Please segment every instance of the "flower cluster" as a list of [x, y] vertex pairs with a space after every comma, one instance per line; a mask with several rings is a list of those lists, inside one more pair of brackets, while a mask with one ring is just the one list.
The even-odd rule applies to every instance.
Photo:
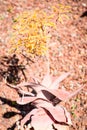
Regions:
[[20, 14], [15, 18], [14, 19], [13, 30], [11, 40], [10, 40], [12, 47], [10, 51], [12, 51], [16, 50], [17, 52], [21, 52], [23, 51], [31, 54], [40, 55], [45, 55], [47, 50], [47, 46], [46, 44], [48, 37], [47, 33], [46, 32], [46, 28], [50, 26], [53, 27], [56, 25], [52, 22], [51, 21], [51, 17], [47, 15], [44, 11], [38, 9], [34, 9], [36, 10], [25, 11]]

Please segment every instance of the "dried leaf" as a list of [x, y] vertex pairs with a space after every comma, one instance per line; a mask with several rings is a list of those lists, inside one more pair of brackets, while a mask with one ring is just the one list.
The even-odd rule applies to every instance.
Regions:
[[69, 94], [70, 95], [66, 98], [69, 99], [73, 97], [79, 93], [84, 87], [87, 87], [84, 85], [80, 87], [78, 87], [80, 88], [75, 91]]
[[58, 87], [60, 82], [61, 82], [70, 75], [70, 72], [68, 72], [63, 74], [55, 80], [51, 85], [50, 88], [53, 89], [57, 89]]
[[36, 111], [38, 112], [33, 116], [32, 116], [31, 120], [31, 124], [35, 129], [36, 130], [40, 130], [38, 129], [44, 130], [48, 130], [46, 129], [50, 126], [49, 125], [53, 124], [53, 120], [50, 118], [49, 117], [44, 110], [45, 109], [40, 108]]
[[17, 101], [18, 104], [23, 105], [27, 104], [31, 102], [32, 102], [38, 98], [36, 97], [21, 97], [23, 98], [18, 98]]
[[52, 83], [51, 77], [48, 72], [44, 77], [44, 78], [41, 83], [43, 86], [49, 87]]

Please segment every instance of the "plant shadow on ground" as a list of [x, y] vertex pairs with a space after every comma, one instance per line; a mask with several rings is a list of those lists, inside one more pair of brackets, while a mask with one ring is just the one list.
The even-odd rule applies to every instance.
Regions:
[[[28, 113], [30, 112], [28, 111], [30, 111], [35, 107], [30, 104], [27, 104], [22, 106], [18, 104], [14, 101], [1, 97], [0, 98], [0, 99], [3, 105], [7, 104], [8, 105], [11, 107], [15, 108], [20, 112], [10, 111], [3, 114], [3, 118], [9, 119], [10, 118], [16, 115], [17, 115], [17, 114], [22, 116], [20, 120]], [[16, 122], [14, 122], [14, 124], [10, 127], [12, 128], [7, 128], [7, 130], [14, 130], [16, 127]], [[26, 125], [31, 121], [29, 121], [27, 122], [26, 123], [25, 125]]]
[[[21, 70], [22, 76], [23, 76], [25, 81], [27, 80], [27, 78], [24, 71], [25, 71], [26, 67], [25, 69], [25, 65], [20, 64], [19, 61], [20, 59], [16, 56], [18, 55], [14, 54], [11, 56], [5, 56], [1, 57], [0, 64], [0, 81], [2, 82], [3, 79], [5, 79], [7, 83], [16, 85], [21, 82], [21, 81], [19, 74]], [[6, 105], [5, 104], [13, 108], [15, 108], [20, 112], [10, 111], [3, 114], [3, 118], [7, 119], [11, 118], [16, 115], [21, 115], [21, 119], [20, 120], [35, 107], [30, 105], [31, 104], [24, 105], [22, 106], [16, 103], [16, 101], [13, 101], [7, 98], [4, 98], [0, 96], [0, 99], [2, 103], [2, 105]], [[14, 122], [14, 124], [10, 127], [12, 128], [7, 128], [7, 130], [14, 130], [16, 127], [16, 122]], [[27, 62], [31, 62], [34, 63], [34, 61], [29, 58], [28, 58], [24, 55], [23, 55], [25, 59], [26, 57]], [[21, 96], [21, 95], [19, 92], [18, 94]], [[26, 124], [27, 125], [29, 122], [26, 123]]]
[[3, 66], [1, 67], [0, 68], [0, 76], [6, 79], [7, 82], [12, 84], [16, 84], [20, 82], [19, 72], [21, 71], [23, 76], [24, 76], [25, 81], [27, 79], [25, 73], [24, 74], [25, 66], [21, 64], [19, 64], [19, 60], [16, 55], [17, 54], [13, 54], [10, 58], [10, 56], [6, 56], [2, 57], [2, 58], [0, 62], [0, 66]]

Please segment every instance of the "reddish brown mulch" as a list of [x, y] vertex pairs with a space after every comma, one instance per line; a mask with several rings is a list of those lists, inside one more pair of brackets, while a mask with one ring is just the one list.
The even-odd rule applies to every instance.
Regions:
[[[66, 106], [72, 117], [73, 127], [70, 127], [70, 130], [87, 130], [87, 12], [86, 12], [85, 16], [81, 17], [80, 16], [86, 11], [87, 11], [87, 1], [85, 0], [32, 0], [22, 0], [24, 1], [18, 0], [13, 1], [11, 0], [0, 0], [0, 64], [2, 61], [2, 56], [8, 56], [9, 58], [8, 48], [9, 50], [9, 34], [11, 34], [11, 30], [13, 19], [14, 16], [18, 13], [25, 10], [33, 9], [37, 7], [45, 10], [49, 12], [51, 6], [56, 6], [58, 3], [70, 5], [72, 10], [68, 20], [64, 19], [62, 24], [57, 20], [57, 16], [55, 17], [54, 22], [56, 22], [56, 30], [50, 29], [48, 32], [50, 33], [51, 37], [50, 41], [48, 43], [50, 47], [49, 51], [50, 65], [50, 70], [52, 75], [57, 76], [61, 75], [64, 72], [71, 72], [71, 75], [63, 82], [59, 85], [65, 88], [69, 91], [73, 91], [79, 87], [79, 83], [81, 85], [85, 85], [86, 87], [76, 96], [72, 99], [63, 105], [65, 105]], [[0, 78], [0, 130], [11, 130], [14, 128], [11, 128], [14, 123], [22, 117], [19, 115], [12, 116], [10, 119], [9, 115], [6, 115], [7, 112], [19, 112], [21, 109], [19, 105], [18, 107], [14, 101], [19, 97], [17, 96], [19, 96], [15, 90], [7, 86], [1, 75]], [[25, 73], [27, 80], [30, 80], [32, 76], [34, 76], [38, 79], [41, 80], [46, 72], [47, 70], [47, 65], [45, 57], [37, 57], [32, 59], [35, 63], [29, 62], [27, 65], [27, 61], [25, 57], [21, 55], [17, 55], [17, 56], [20, 60], [20, 64], [24, 64], [26, 68]], [[1, 64], [0, 65], [0, 70], [5, 68], [6, 67]], [[24, 77], [22, 75], [21, 80], [24, 80]], [[22, 109], [23, 111], [24, 113], [24, 109]]]

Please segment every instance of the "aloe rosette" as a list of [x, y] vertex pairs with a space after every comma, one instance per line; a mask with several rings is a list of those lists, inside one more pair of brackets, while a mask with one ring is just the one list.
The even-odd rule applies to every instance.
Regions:
[[[30, 120], [30, 125], [36, 130], [42, 129], [45, 130], [49, 127], [49, 125], [57, 124], [61, 124], [72, 125], [70, 114], [66, 109], [66, 108], [61, 105], [60, 102], [65, 101], [66, 101], [74, 96], [80, 91], [84, 88], [84, 86], [80, 87], [79, 88], [79, 89], [74, 92], [67, 92], [67, 91], [63, 89], [59, 89], [59, 83], [65, 79], [66, 77], [70, 75], [70, 73], [64, 73], [64, 74], [57, 78], [53, 81], [52, 82], [53, 77], [52, 77], [48, 74], [47, 73], [41, 83], [37, 81], [32, 83], [24, 82], [20, 84], [15, 86], [10, 86], [13, 87], [20, 92], [23, 96], [17, 100], [17, 103], [21, 105], [29, 104], [29, 103], [33, 105], [34, 107], [21, 121], [21, 128], [23, 128], [23, 127], [28, 120]], [[33, 91], [30, 92], [26, 92], [22, 90], [23, 85], [24, 86], [30, 87]], [[28, 96], [25, 96], [26, 95]]]

